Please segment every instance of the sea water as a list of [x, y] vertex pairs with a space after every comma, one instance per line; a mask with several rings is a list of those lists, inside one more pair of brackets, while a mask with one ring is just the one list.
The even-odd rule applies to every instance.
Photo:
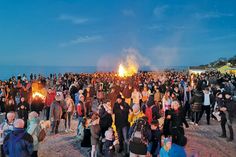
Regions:
[[[0, 80], [7, 80], [13, 76], [16, 76], [25, 74], [29, 77], [31, 73], [36, 74], [40, 74], [44, 76], [49, 76], [50, 74], [54, 74], [63, 73], [61, 74], [68, 73], [85, 73], [104, 72], [109, 72], [116, 71], [117, 69], [109, 67], [99, 67], [99, 68], [95, 66], [7, 66], [3, 65], [5, 66], [0, 66]], [[167, 69], [183, 70], [188, 68], [183, 66], [167, 67], [157, 67], [153, 68], [153, 66], [151, 67], [146, 66], [144, 67], [140, 67], [140, 69], [138, 70], [145, 71], [153, 71], [153, 69], [162, 69], [160, 70]]]

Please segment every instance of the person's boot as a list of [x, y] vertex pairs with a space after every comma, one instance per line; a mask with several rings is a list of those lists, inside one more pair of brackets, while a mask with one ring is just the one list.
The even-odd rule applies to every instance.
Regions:
[[127, 143], [124, 143], [124, 145], [123, 156], [126, 157], [128, 154], [128, 147]]
[[123, 151], [123, 145], [120, 144], [119, 147], [118, 153], [122, 153]]
[[227, 141], [228, 142], [232, 142], [233, 140], [233, 138], [227, 138], [226, 142]]
[[226, 138], [227, 137], [226, 134], [223, 134], [218, 137], [222, 138]]
[[229, 141], [233, 141], [234, 139], [234, 135], [232, 125], [228, 126], [229, 128], [230, 136]]

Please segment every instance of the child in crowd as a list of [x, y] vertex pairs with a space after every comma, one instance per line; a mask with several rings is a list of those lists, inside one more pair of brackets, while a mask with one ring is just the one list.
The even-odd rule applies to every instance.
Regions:
[[151, 123], [151, 140], [148, 146], [148, 155], [153, 157], [157, 157], [159, 154], [160, 149], [161, 145], [161, 132], [159, 128], [159, 124], [158, 120], [153, 120]]
[[172, 139], [171, 137], [167, 137], [167, 138], [162, 137], [162, 145], [163, 145], [160, 151], [160, 157], [186, 157], [186, 153], [184, 149], [184, 147], [177, 145], [173, 143], [172, 144]]
[[105, 133], [105, 143], [103, 145], [103, 149], [104, 157], [113, 157], [115, 154], [115, 145], [118, 144], [118, 140], [115, 140], [114, 133], [113, 129], [111, 128], [109, 128]]
[[91, 157], [97, 157], [97, 147], [99, 140], [100, 135], [100, 131], [101, 131], [99, 123], [100, 123], [100, 119], [97, 113], [94, 113], [91, 118], [91, 124], [90, 128], [91, 134], [91, 144], [92, 146]]

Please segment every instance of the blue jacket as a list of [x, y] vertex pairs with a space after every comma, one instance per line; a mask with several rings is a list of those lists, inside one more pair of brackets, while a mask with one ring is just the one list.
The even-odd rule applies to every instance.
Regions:
[[173, 143], [171, 148], [168, 152], [162, 147], [160, 151], [160, 157], [186, 157], [186, 153], [184, 149], [184, 147], [182, 147]]
[[9, 156], [10, 157], [30, 157], [33, 152], [33, 140], [32, 136], [27, 133], [24, 129], [14, 128], [13, 132], [6, 136], [6, 137], [4, 140], [3, 147], [5, 154]]
[[75, 93], [75, 106], [77, 106], [80, 100], [79, 97], [79, 93]]

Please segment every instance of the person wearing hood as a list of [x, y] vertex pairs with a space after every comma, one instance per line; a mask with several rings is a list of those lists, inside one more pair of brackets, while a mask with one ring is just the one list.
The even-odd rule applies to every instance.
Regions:
[[14, 127], [13, 131], [9, 134], [8, 134], [4, 140], [3, 147], [5, 154], [10, 157], [31, 157], [31, 156], [33, 152], [33, 139], [31, 135], [27, 133], [24, 129], [24, 120], [20, 119], [17, 119], [14, 123]]
[[27, 130], [27, 134], [28, 133], [32, 136], [33, 140], [33, 149], [34, 151], [32, 155], [30, 156], [32, 157], [36, 157], [38, 156], [38, 152], [39, 142], [38, 137], [40, 130], [40, 121], [38, 116], [39, 116], [37, 112], [33, 111], [34, 112], [30, 112], [29, 115]]

